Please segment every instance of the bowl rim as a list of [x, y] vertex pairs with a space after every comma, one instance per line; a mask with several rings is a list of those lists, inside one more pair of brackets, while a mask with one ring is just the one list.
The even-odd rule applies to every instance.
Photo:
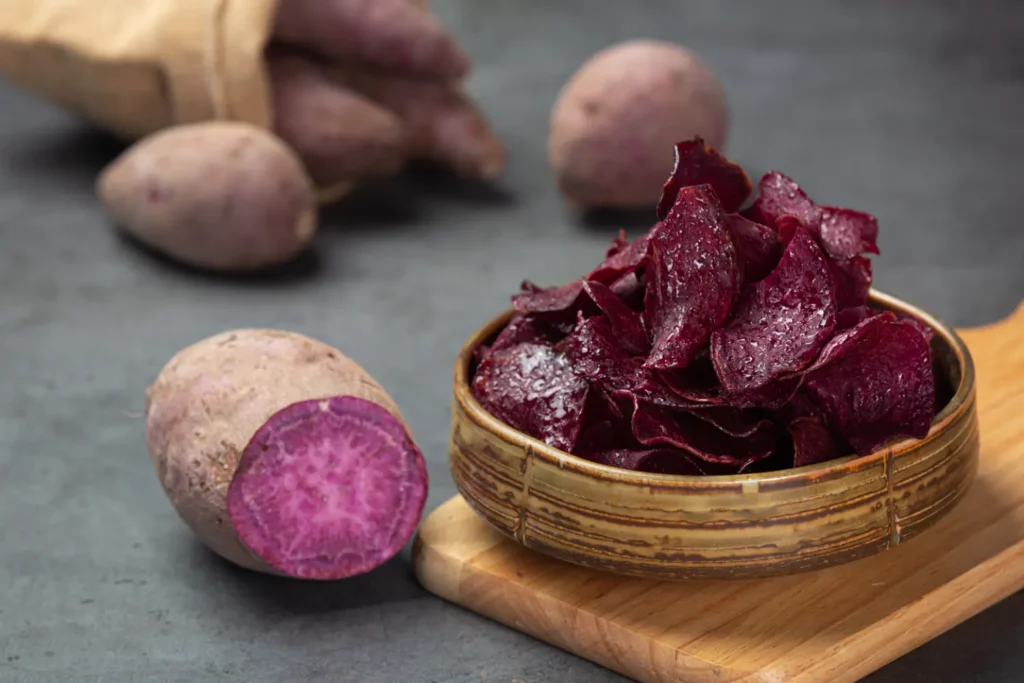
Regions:
[[973, 360], [966, 345], [954, 329], [936, 317], [898, 298], [872, 288], [869, 292], [869, 303], [918, 319], [928, 325], [952, 350], [960, 370], [960, 381], [954, 394], [940, 412], [934, 417], [928, 433], [923, 439], [905, 438], [895, 440], [868, 454], [852, 455], [802, 467], [768, 472], [722, 475], [680, 475], [639, 472], [597, 463], [553, 447], [506, 424], [486, 411], [473, 395], [470, 386], [469, 370], [476, 348], [504, 325], [514, 312], [509, 308], [483, 325], [465, 342], [458, 355], [454, 369], [454, 397], [464, 414], [478, 426], [508, 442], [523, 448], [526, 454], [564, 469], [569, 469], [601, 479], [613, 479], [627, 483], [672, 488], [716, 488], [728, 483], [761, 482], [791, 483], [842, 473], [852, 464], [870, 467], [888, 458], [922, 446], [932, 440], [968, 409], [975, 390], [975, 372]]

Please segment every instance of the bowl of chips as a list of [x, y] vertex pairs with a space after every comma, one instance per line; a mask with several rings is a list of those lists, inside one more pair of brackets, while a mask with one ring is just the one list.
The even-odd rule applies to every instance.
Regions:
[[472, 508], [492, 526], [527, 547], [584, 566], [626, 575], [666, 579], [762, 577], [815, 569], [862, 558], [902, 543], [941, 519], [967, 493], [977, 469], [979, 449], [973, 362], [954, 330], [912, 305], [871, 289], [871, 254], [877, 254], [878, 221], [863, 212], [815, 203], [791, 179], [773, 170], [761, 179], [756, 198], [743, 170], [697, 140], [677, 144], [675, 165], [652, 229], [630, 242], [620, 235], [593, 271], [563, 286], [544, 288], [525, 282], [510, 310], [488, 322], [466, 342], [456, 361], [449, 464], [457, 488]]

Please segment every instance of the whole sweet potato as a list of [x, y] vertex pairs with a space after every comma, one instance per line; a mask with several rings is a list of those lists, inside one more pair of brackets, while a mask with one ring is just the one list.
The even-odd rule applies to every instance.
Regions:
[[228, 271], [254, 270], [290, 261], [309, 244], [316, 230], [316, 199], [313, 186], [296, 154], [276, 136], [244, 123], [208, 122], [168, 128], [142, 139], [115, 159], [100, 175], [96, 189], [109, 215], [129, 236], [176, 260], [195, 267]]
[[419, 81], [371, 71], [341, 67], [330, 70], [335, 81], [358, 92], [397, 114], [407, 127], [407, 150], [411, 158], [431, 161], [451, 169], [465, 178], [493, 179], [503, 170], [506, 158], [506, 150], [477, 107], [457, 83]]
[[469, 72], [470, 64], [465, 52], [433, 15], [407, 0], [282, 0], [274, 27], [275, 40], [315, 51], [332, 60], [362, 64], [367, 67], [395, 72], [411, 77], [438, 80], [460, 79]]
[[424, 459], [413, 441], [395, 402], [363, 368], [338, 350], [298, 333], [245, 328], [216, 335], [183, 349], [169, 361], [146, 392], [146, 437], [161, 485], [180, 516], [207, 546], [229, 561], [254, 570], [310, 579], [336, 579], [368, 571], [392, 558], [410, 538], [420, 519], [428, 490]]
[[672, 151], [675, 142], [700, 136], [713, 148], [721, 148], [726, 134], [728, 115], [721, 87], [704, 62], [691, 51], [670, 43], [648, 40], [632, 40], [608, 48], [591, 57], [563, 87], [551, 115], [548, 153], [561, 190], [569, 202], [582, 207], [640, 208], [655, 204], [674, 163]]
[[302, 54], [281, 46], [275, 46], [267, 51], [267, 61], [273, 87], [276, 134], [289, 143], [303, 161], [314, 182], [321, 188], [347, 182], [351, 183], [369, 176], [390, 174], [399, 171], [406, 158], [406, 134], [402, 121], [392, 112], [355, 92], [340, 86], [327, 76], [322, 65]]

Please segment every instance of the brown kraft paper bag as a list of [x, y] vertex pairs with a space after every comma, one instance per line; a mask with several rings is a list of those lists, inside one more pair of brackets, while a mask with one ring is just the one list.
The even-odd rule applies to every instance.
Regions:
[[240, 120], [268, 129], [273, 126], [268, 79], [262, 53], [270, 34], [278, 0], [0, 0], [0, 75], [26, 91], [84, 117], [128, 142], [167, 126], [216, 119]]

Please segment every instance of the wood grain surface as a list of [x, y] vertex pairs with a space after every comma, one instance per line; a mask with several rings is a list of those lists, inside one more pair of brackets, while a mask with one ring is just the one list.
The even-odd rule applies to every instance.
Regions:
[[670, 582], [617, 576], [568, 564], [522, 547], [489, 527], [457, 496], [438, 508], [422, 525], [413, 554], [418, 580], [433, 593], [641, 681], [798, 682], [854, 681], [918, 646], [1024, 586], [1024, 422], [1024, 304], [1010, 318], [992, 326], [959, 331], [975, 358], [982, 453], [975, 482], [960, 504], [929, 530], [904, 544], [868, 558], [813, 572], [766, 579]]

